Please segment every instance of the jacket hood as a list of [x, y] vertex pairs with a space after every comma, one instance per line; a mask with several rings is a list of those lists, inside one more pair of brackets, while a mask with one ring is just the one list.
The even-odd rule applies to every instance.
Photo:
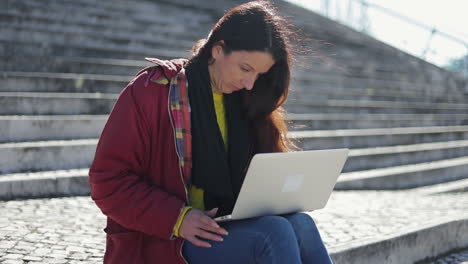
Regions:
[[180, 59], [166, 60], [162, 60], [154, 58], [144, 58], [148, 61], [158, 65], [162, 67], [164, 74], [167, 79], [171, 79], [174, 77], [184, 68], [188, 61], [187, 59]]

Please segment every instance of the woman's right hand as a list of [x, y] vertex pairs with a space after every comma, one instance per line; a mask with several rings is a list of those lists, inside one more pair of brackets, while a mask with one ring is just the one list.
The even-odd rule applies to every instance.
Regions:
[[193, 244], [197, 246], [208, 248], [212, 246], [209, 243], [198, 238], [202, 238], [219, 242], [223, 241], [222, 235], [228, 235], [228, 232], [223, 228], [218, 225], [215, 220], [211, 219], [216, 215], [217, 207], [209, 211], [201, 211], [196, 209], [192, 209], [187, 212], [185, 216], [181, 226], [179, 230], [179, 235]]

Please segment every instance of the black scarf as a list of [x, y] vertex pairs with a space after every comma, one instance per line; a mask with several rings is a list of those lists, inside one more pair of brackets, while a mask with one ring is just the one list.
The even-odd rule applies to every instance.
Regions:
[[225, 215], [231, 213], [245, 176], [246, 170], [251, 158], [252, 144], [248, 122], [244, 117], [241, 100], [241, 92], [235, 92], [231, 94], [224, 94], [224, 98], [228, 135], [227, 152], [217, 122], [207, 62], [202, 60], [191, 60], [186, 67], [186, 72], [189, 100], [191, 108], [192, 144], [193, 163], [191, 181], [196, 187], [204, 189], [204, 203], [206, 211], [218, 206], [218, 216]]

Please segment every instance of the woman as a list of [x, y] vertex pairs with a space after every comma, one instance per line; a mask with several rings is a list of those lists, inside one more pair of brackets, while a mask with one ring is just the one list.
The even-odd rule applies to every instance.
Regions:
[[313, 221], [308, 215], [299, 213], [281, 216], [268, 216], [217, 224], [212, 217], [231, 213], [251, 158], [255, 153], [288, 151], [293, 145], [286, 136], [287, 131], [280, 107], [287, 98], [290, 79], [291, 58], [286, 24], [274, 11], [268, 2], [257, 1], [241, 5], [227, 12], [213, 28], [207, 39], [198, 42], [194, 48], [194, 56], [188, 61], [183, 59], [168, 61], [148, 59], [158, 65], [141, 70], [121, 93], [109, 117], [98, 144], [95, 159], [90, 169], [91, 196], [108, 219], [106, 228], [107, 240], [104, 263], [332, 263]]

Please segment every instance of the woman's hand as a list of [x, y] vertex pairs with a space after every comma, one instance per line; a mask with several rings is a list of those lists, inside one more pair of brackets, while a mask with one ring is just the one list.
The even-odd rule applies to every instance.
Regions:
[[200, 247], [204, 247], [208, 248], [212, 245], [198, 238], [202, 238], [220, 242], [224, 239], [219, 235], [227, 235], [228, 233], [225, 229], [220, 227], [213, 218], [216, 214], [218, 208], [215, 208], [209, 211], [201, 211], [196, 209], [192, 209], [187, 212], [185, 216], [181, 226], [179, 230], [179, 235], [193, 244]]

